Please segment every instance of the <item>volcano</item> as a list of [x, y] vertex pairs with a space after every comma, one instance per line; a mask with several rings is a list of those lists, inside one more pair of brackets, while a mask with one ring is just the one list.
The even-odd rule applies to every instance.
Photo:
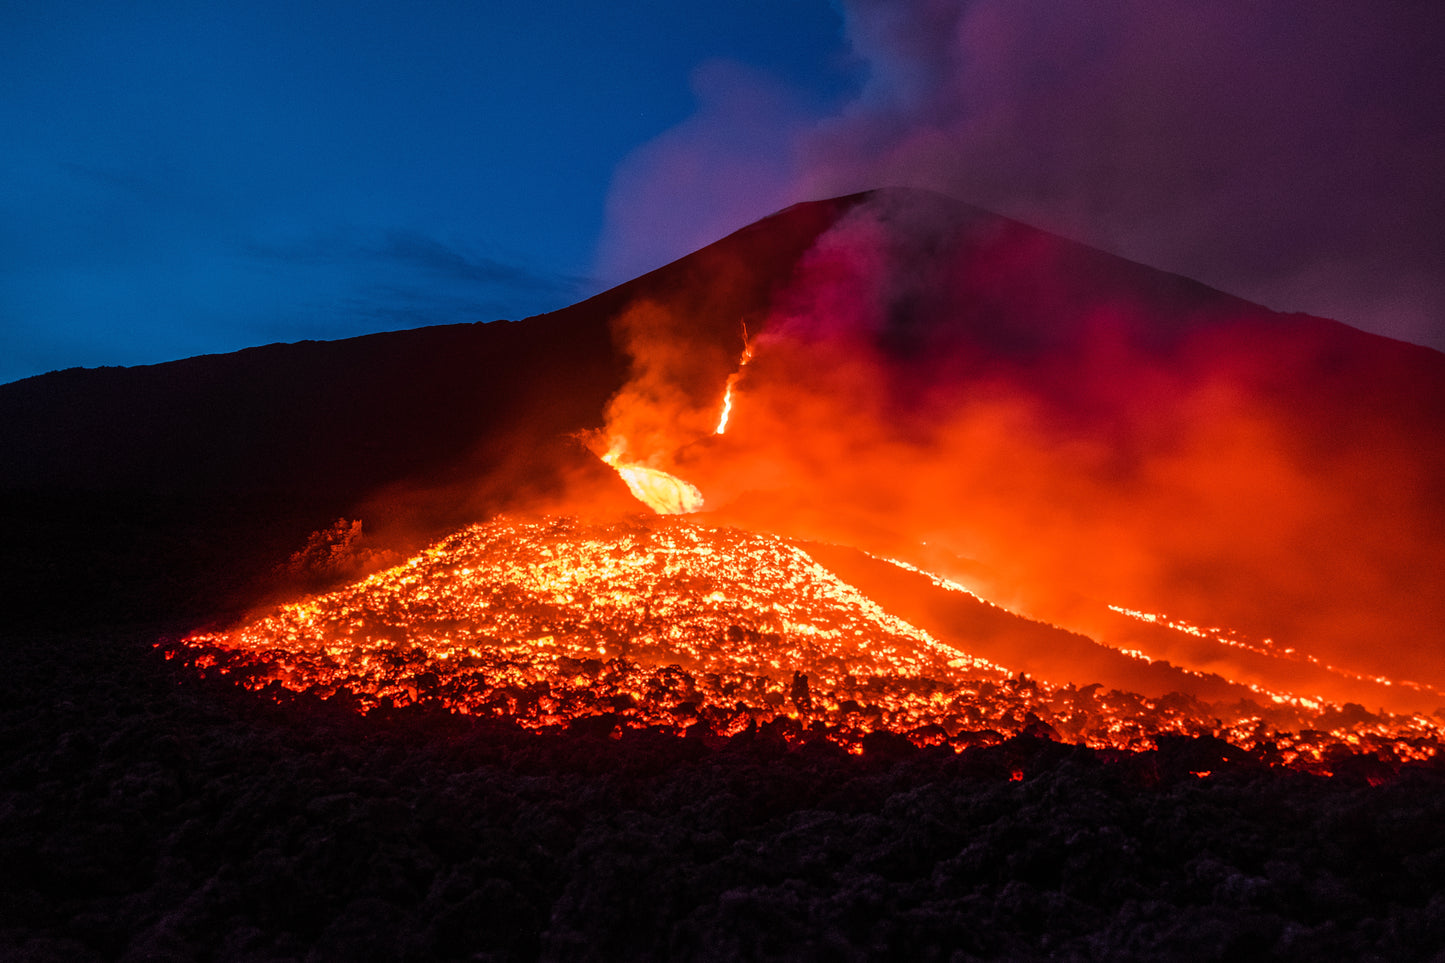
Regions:
[[[139, 369], [61, 372], [4, 386], [6, 482], [34, 528], [34, 499], [59, 498], [45, 513], [107, 517], [73, 535], [102, 552], [107, 528], [141, 524], [169, 550], [210, 556], [178, 587], [210, 619], [364, 572], [500, 510], [589, 518], [636, 511], [703, 512], [709, 525], [861, 551], [838, 560], [853, 587], [962, 650], [1047, 682], [1321, 709], [1350, 702], [1391, 713], [1428, 713], [1445, 703], [1445, 358], [1310, 316], [1282, 315], [924, 191], [883, 191], [792, 207], [677, 262], [570, 309], [516, 323], [423, 329], [333, 343], [278, 346]], [[949, 614], [958, 597], [951, 585], [1022, 618], [1068, 630], [1054, 639]], [[165, 597], [137, 581], [162, 576], [120, 564], [112, 583], [133, 602]], [[300, 547], [340, 515], [348, 542], [309, 559]], [[871, 553], [905, 567], [857, 563]]]
[[166, 655], [175, 678], [378, 734], [411, 712], [536, 736], [630, 746], [645, 735], [717, 752], [764, 743], [786, 753], [968, 754], [1067, 744], [1133, 758], [1205, 745], [1176, 770], [1201, 778], [1228, 763], [1326, 776], [1367, 771], [1372, 782], [1439, 761], [1445, 717], [1445, 355], [1304, 315], [1283, 314], [928, 192], [887, 190], [792, 206], [670, 265], [559, 312], [515, 322], [439, 326], [332, 342], [269, 346], [141, 368], [61, 371], [0, 387], [0, 465], [11, 632], [88, 638], [131, 625]]

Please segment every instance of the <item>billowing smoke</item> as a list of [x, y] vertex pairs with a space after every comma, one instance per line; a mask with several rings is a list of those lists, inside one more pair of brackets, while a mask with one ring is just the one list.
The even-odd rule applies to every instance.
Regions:
[[[766, 319], [749, 320], [757, 355], [736, 383], [727, 436], [675, 445], [674, 468], [731, 520], [917, 556], [1038, 617], [1094, 632], [1090, 614], [1106, 603], [1230, 627], [1351, 671], [1445, 685], [1445, 514], [1445, 412], [1439, 355], [1373, 341], [1317, 321], [1274, 313], [981, 214], [895, 195], [842, 221], [815, 246]], [[1445, 349], [1445, 196], [1435, 188], [1445, 151], [1445, 53], [1434, 13], [1421, 4], [1385, 3], [1365, 18], [1344, 3], [1222, 4], [921, 0], [844, 0], [846, 32], [865, 79], [845, 103], [801, 112], [778, 83], [699, 84], [700, 112], [624, 162], [613, 185], [606, 263], [641, 269], [696, 245], [701, 224], [720, 234], [791, 202], [892, 185], [931, 189], [1281, 310], [1311, 313]]]
[[1445, 349], [1445, 195], [1437, 189], [1445, 145], [1445, 30], [1431, 5], [1392, 0], [1369, 9], [1342, 2], [1139, 3], [1113, 0], [843, 0], [847, 37], [867, 79], [843, 105], [808, 111], [777, 82], [715, 64], [698, 74], [699, 113], [628, 158], [615, 179], [602, 261], [609, 269], [649, 267], [694, 248], [704, 227], [720, 234], [794, 201], [892, 185], [929, 188], [1283, 310], [1303, 311]]
[[638, 149], [617, 169], [607, 202], [607, 219], [595, 273], [608, 281], [621, 282], [695, 250], [789, 203], [790, 177], [780, 174], [810, 119], [800, 97], [766, 74], [729, 61], [705, 62], [692, 72], [692, 89], [698, 105], [695, 115]]
[[728, 435], [679, 447], [674, 465], [728, 521], [909, 556], [975, 584], [996, 600], [1059, 624], [1092, 631], [1088, 613], [1109, 603], [1232, 628], [1350, 670], [1439, 685], [1445, 604], [1445, 437], [1445, 383], [1436, 353], [1371, 338], [1324, 322], [1273, 314], [1225, 295], [924, 194], [883, 194], [820, 237], [753, 340], [754, 358], [736, 383]]
[[595, 452], [658, 468], [666, 468], [676, 448], [687, 441], [708, 435], [717, 421], [720, 396], [717, 373], [726, 362], [720, 350], [708, 345], [672, 307], [647, 300], [632, 305], [613, 322], [613, 333], [632, 361], [628, 382], [607, 406], [607, 427], [592, 443]]

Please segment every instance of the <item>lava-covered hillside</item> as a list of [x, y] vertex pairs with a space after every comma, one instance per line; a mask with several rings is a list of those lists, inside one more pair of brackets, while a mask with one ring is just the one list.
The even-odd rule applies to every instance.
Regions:
[[[1213, 703], [1174, 689], [1151, 698], [1131, 690], [1031, 680], [970, 653], [982, 633], [953, 625], [941, 639], [897, 616], [819, 563], [806, 547], [778, 538], [682, 520], [587, 524], [565, 518], [530, 521], [501, 518], [456, 533], [400, 564], [327, 594], [303, 598], [227, 632], [193, 633], [170, 650], [205, 675], [233, 678], [246, 688], [286, 701], [298, 693], [362, 713], [419, 704], [544, 730], [644, 728], [719, 745], [742, 732], [770, 726], [790, 745], [825, 740], [856, 754], [876, 732], [901, 736], [918, 746], [987, 746], [1018, 735], [1040, 735], [1101, 749], [1145, 751], [1172, 736], [1224, 738], [1238, 756], [1330, 775], [1333, 765], [1363, 753], [1384, 766], [1432, 760], [1445, 749], [1445, 727], [1426, 716], [1373, 715], [1223, 683]], [[953, 583], [941, 583], [933, 594], [964, 595], [972, 609], [993, 610], [1037, 648], [1069, 645], [1070, 634], [1005, 613]], [[844, 550], [815, 546], [812, 551], [846, 572]], [[1170, 679], [1186, 689], [1192, 680], [1177, 673]]]

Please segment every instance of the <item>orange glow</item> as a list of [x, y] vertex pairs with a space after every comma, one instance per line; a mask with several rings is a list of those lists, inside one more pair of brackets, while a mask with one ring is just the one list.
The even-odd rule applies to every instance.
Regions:
[[[1445, 417], [1445, 380], [1423, 360], [1393, 357], [1394, 348], [1335, 343], [1331, 329], [1203, 294], [1182, 310], [1121, 289], [1101, 292], [1062, 246], [1021, 232], [980, 250], [967, 230], [918, 243], [899, 233], [897, 212], [860, 211], [818, 241], [763, 321], [752, 323], [743, 419], [734, 393], [724, 433], [711, 445], [678, 445], [675, 470], [705, 493], [713, 516], [730, 524], [863, 548], [950, 577], [1007, 609], [1182, 670], [1317, 703], [1355, 703], [1409, 713], [1445, 707]], [[1055, 659], [1051, 681], [1090, 681], [1085, 667]], [[1348, 358], [1352, 396], [1331, 373]], [[1376, 400], [1385, 384], [1402, 386], [1389, 404]], [[1151, 623], [1121, 609], [1170, 615]], [[907, 212], [931, 229], [930, 212]]]
[[[631, 365], [590, 444], [656, 515], [708, 515], [612, 525], [496, 520], [455, 534], [398, 568], [227, 632], [193, 636], [183, 646], [198, 667], [248, 684], [354, 699], [360, 708], [425, 701], [547, 729], [598, 716], [621, 728], [652, 725], [728, 738], [774, 722], [800, 740], [808, 731], [857, 752], [867, 732], [892, 730], [920, 745], [988, 745], [1023, 732], [1102, 748], [1149, 749], [1161, 734], [1216, 735], [1269, 763], [1326, 772], [1332, 755], [1372, 752], [1387, 763], [1431, 759], [1439, 752], [1445, 696], [1445, 382], [1438, 363], [1350, 339], [1324, 324], [1265, 312], [1174, 278], [1133, 285], [1138, 268], [999, 224], [945, 224], [931, 212], [859, 209], [824, 234], [737, 338], [735, 311], [704, 317], [713, 298], [636, 299], [613, 319], [613, 334]], [[622, 499], [619, 485], [600, 496], [581, 483], [554, 507], [565, 516]]]
[[703, 497], [695, 486], [663, 470], [621, 460], [618, 448], [614, 447], [602, 460], [615, 469], [634, 497], [658, 514], [664, 515], [693, 513], [701, 510], [704, 503]]
[[192, 634], [180, 649], [199, 671], [227, 676], [256, 691], [292, 690], [370, 708], [431, 701], [463, 714], [503, 716], [535, 729], [564, 727], [589, 718], [620, 728], [650, 726], [726, 739], [759, 724], [776, 723], [789, 741], [822, 736], [856, 753], [869, 731], [899, 732], [918, 745], [990, 745], [1019, 732], [1052, 731], [1055, 737], [1100, 748], [1148, 750], [1159, 733], [1224, 735], [1241, 746], [1278, 753], [1278, 761], [1318, 770], [1333, 744], [1398, 760], [1430, 758], [1438, 751], [1441, 728], [1423, 717], [1363, 717], [1345, 724], [1304, 705], [1233, 707], [1061, 686], [1017, 676], [966, 651], [966, 640], [943, 640], [891, 614], [787, 539], [661, 518], [603, 525], [556, 518], [531, 521], [499, 519], [458, 532], [402, 564], [334, 592], [293, 603], [229, 632]]

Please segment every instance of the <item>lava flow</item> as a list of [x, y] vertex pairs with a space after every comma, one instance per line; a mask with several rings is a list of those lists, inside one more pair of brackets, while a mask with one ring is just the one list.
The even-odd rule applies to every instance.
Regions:
[[[988, 277], [1009, 264], [1033, 265], [1039, 240], [1027, 231], [1015, 238], [1026, 257], [995, 255], [1013, 231], [978, 230], [976, 213], [914, 217], [884, 204], [820, 238], [768, 306], [713, 312], [711, 296], [684, 310], [666, 299], [638, 298], [610, 322], [615, 344], [630, 360], [629, 380], [607, 401], [605, 425], [578, 434], [654, 515], [617, 524], [500, 518], [457, 532], [401, 565], [225, 632], [190, 635], [178, 650], [197, 667], [280, 697], [300, 692], [365, 711], [421, 703], [541, 729], [654, 727], [716, 741], [767, 726], [790, 743], [824, 738], [855, 752], [873, 732], [956, 749], [1027, 734], [1112, 750], [1148, 749], [1166, 736], [1216, 736], [1255, 761], [1326, 772], [1359, 753], [1387, 765], [1437, 757], [1445, 712], [1423, 716], [1442, 692], [1436, 670], [1404, 683], [1410, 613], [1433, 612], [1430, 540], [1439, 516], [1408, 484], [1379, 485], [1322, 430], [1288, 416], [1297, 406], [1263, 361], [1245, 366], [1227, 351], [1240, 307], [1199, 292], [1155, 304], [1069, 290], [1004, 312]], [[1198, 309], [1222, 313], [1215, 323], [1159, 339], [1154, 317]], [[1425, 573], [1419, 606], [1379, 573]], [[1418, 463], [1403, 444], [1378, 475], [1411, 479]], [[566, 512], [595, 508], [587, 484], [560, 502]], [[976, 573], [979, 596], [943, 576]], [[1031, 272], [1009, 291], [1042, 290]], [[1186, 621], [1212, 613], [1231, 630]], [[1375, 637], [1404, 641], [1363, 651]]]
[[605, 526], [568, 519], [496, 520], [457, 532], [402, 564], [331, 593], [296, 602], [232, 631], [193, 634], [178, 650], [202, 672], [223, 674], [256, 691], [304, 693], [366, 710], [431, 702], [458, 713], [502, 717], [532, 729], [591, 725], [617, 734], [622, 728], [653, 727], [717, 739], [769, 724], [789, 742], [821, 737], [858, 752], [869, 732], [892, 731], [920, 745], [970, 746], [1025, 733], [1115, 749], [1148, 749], [1159, 734], [1217, 734], [1269, 761], [1321, 770], [1338, 751], [1371, 751], [1391, 761], [1429, 758], [1439, 745], [1439, 728], [1421, 717], [1344, 716], [1333, 710], [1301, 717], [1299, 707], [1211, 706], [1181, 695], [1152, 700], [1134, 694], [1036, 682], [968, 654], [961, 640], [941, 640], [890, 614], [787, 539], [654, 516]]
[[698, 489], [686, 481], [663, 470], [624, 458], [625, 444], [616, 440], [601, 459], [616, 471], [635, 498], [660, 515], [689, 514], [702, 510], [703, 497]]
[[734, 402], [734, 388], [742, 376], [743, 370], [753, 358], [753, 349], [748, 337], [747, 328], [745, 322], [742, 327], [743, 350], [738, 367], [728, 378], [725, 385], [722, 407], [714, 434], [721, 435], [726, 433]]

